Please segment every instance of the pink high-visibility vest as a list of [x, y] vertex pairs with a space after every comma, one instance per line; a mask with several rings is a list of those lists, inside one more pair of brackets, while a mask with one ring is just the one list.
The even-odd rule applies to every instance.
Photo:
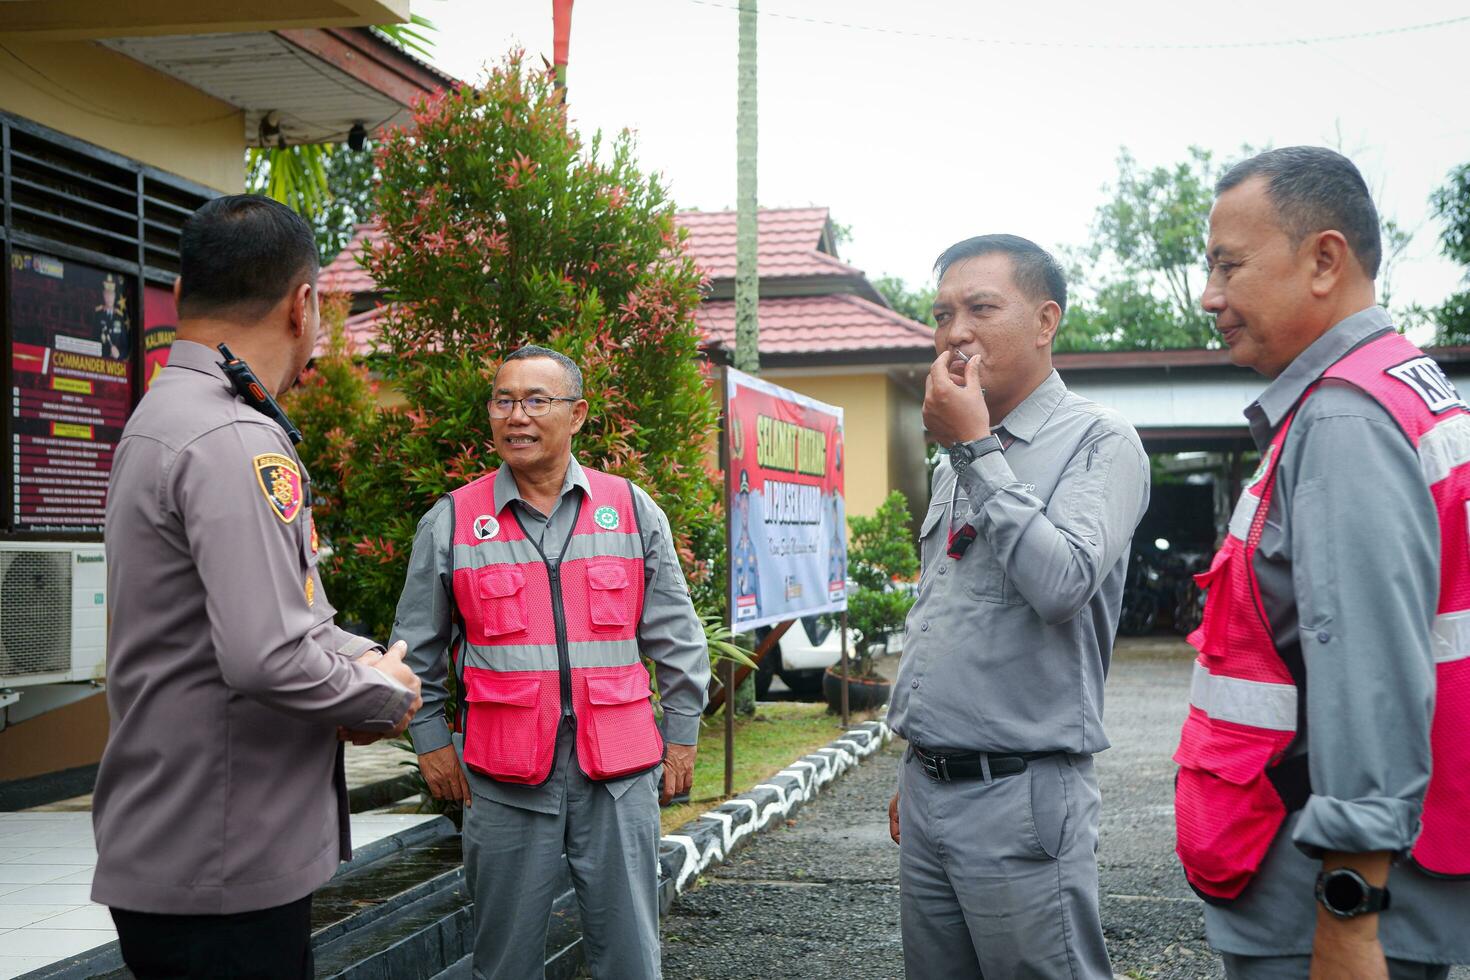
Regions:
[[[1310, 791], [1302, 758], [1282, 766], [1282, 756], [1297, 734], [1299, 690], [1271, 635], [1253, 564], [1269, 508], [1282, 448], [1295, 415], [1294, 409], [1277, 431], [1258, 470], [1241, 494], [1222, 548], [1197, 582], [1208, 590], [1203, 623], [1188, 639], [1197, 650], [1189, 710], [1173, 760], [1181, 766], [1176, 784], [1177, 851], [1192, 887], [1209, 901], [1224, 903], [1238, 896], [1254, 876], [1288, 812], [1303, 805]], [[1412, 861], [1431, 875], [1470, 877], [1470, 540], [1467, 536], [1467, 508], [1470, 504], [1470, 411], [1436, 363], [1400, 335], [1388, 334], [1359, 347], [1332, 366], [1321, 379], [1348, 382], [1380, 402], [1413, 443], [1438, 513], [1442, 552], [1439, 600], [1432, 632], [1437, 687], [1432, 729], [1432, 773], [1424, 804], [1422, 831], [1411, 852]]]
[[559, 553], [545, 554], [525, 533], [511, 506], [496, 512], [493, 472], [451, 492], [454, 519], [453, 592], [464, 638], [455, 656], [460, 665], [465, 764], [471, 769], [505, 782], [538, 785], [552, 774], [558, 725], [575, 718], [577, 758], [588, 778], [603, 781], [651, 769], [663, 760], [663, 744], [653, 714], [649, 676], [641, 661], [637, 639], [645, 589], [643, 545], [629, 481], [584, 468], [592, 493], [581, 500], [572, 532]]

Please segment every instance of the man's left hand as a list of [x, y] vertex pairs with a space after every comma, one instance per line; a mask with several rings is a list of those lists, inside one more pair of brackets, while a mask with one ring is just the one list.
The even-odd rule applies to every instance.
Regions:
[[950, 364], [954, 356], [951, 351], [946, 350], [934, 360], [928, 375], [923, 406], [923, 420], [926, 428], [942, 446], [947, 446], [983, 438], [990, 434], [990, 417], [979, 379], [980, 358], [978, 354], [965, 361], [965, 385], [958, 385], [950, 373]]
[[691, 787], [693, 770], [697, 749], [697, 745], [684, 745], [667, 743], [663, 772], [663, 785], [659, 803], [664, 806], [675, 796], [689, 791]]

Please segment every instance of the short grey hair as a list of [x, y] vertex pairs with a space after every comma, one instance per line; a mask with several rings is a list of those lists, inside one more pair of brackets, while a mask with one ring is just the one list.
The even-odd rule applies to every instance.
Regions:
[[1324, 147], [1296, 146], [1268, 150], [1232, 166], [1216, 184], [1217, 196], [1259, 175], [1267, 180], [1267, 194], [1275, 208], [1281, 227], [1298, 245], [1308, 235], [1327, 230], [1340, 231], [1369, 277], [1376, 279], [1382, 256], [1379, 218], [1369, 190], [1357, 167], [1346, 156]]
[[499, 371], [507, 364], [513, 361], [534, 358], [546, 358], [556, 363], [563, 369], [569, 390], [567, 396], [579, 399], [583, 397], [583, 377], [580, 367], [569, 357], [555, 350], [532, 344], [526, 344], [508, 355], [497, 370], [494, 382], [498, 382]]

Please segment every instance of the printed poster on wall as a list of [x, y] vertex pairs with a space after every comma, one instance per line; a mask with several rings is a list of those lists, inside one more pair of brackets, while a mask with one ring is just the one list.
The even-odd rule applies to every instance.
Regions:
[[172, 289], [146, 284], [144, 288], [143, 345], [143, 389], [146, 394], [167, 362], [172, 342], [176, 339], [178, 318], [175, 300]]
[[846, 610], [846, 529], [843, 472], [843, 410], [733, 370], [727, 374], [726, 397], [728, 451], [727, 512], [730, 523], [730, 602], [733, 630], [740, 632], [791, 619]]
[[107, 484], [115, 448], [132, 403], [132, 361], [138, 293], [133, 278], [82, 263], [15, 249], [9, 271], [12, 399], [10, 409], [14, 467], [11, 523], [14, 530], [86, 532], [102, 530]]

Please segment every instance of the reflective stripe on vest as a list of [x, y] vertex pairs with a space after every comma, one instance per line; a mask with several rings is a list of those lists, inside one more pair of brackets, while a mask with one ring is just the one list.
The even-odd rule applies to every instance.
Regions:
[[501, 781], [536, 785], [550, 778], [558, 729], [564, 715], [575, 715], [578, 762], [590, 779], [611, 779], [650, 769], [661, 761], [664, 748], [653, 717], [648, 674], [641, 662], [637, 638], [645, 588], [643, 546], [629, 482], [584, 468], [591, 494], [579, 500], [573, 528], [561, 551], [545, 554], [525, 533], [512, 506], [495, 511], [494, 472], [454, 491], [453, 593], [465, 636], [461, 656], [466, 715], [464, 760], [470, 768]]
[[[1174, 759], [1181, 767], [1176, 787], [1177, 850], [1192, 887], [1209, 901], [1224, 902], [1238, 896], [1255, 874], [1288, 811], [1272, 778], [1295, 735], [1299, 693], [1270, 633], [1253, 567], [1284, 443], [1296, 411], [1282, 422], [1232, 515], [1226, 540], [1208, 571], [1195, 578], [1208, 591], [1204, 619], [1189, 639], [1199, 652], [1191, 687], [1191, 706]], [[1431, 632], [1438, 687], [1432, 731], [1433, 773], [1425, 800], [1422, 832], [1412, 851], [1413, 860], [1432, 874], [1460, 876], [1470, 874], [1470, 694], [1470, 504], [1470, 413], [1436, 365], [1398, 334], [1390, 334], [1365, 344], [1339, 361], [1323, 377], [1351, 383], [1383, 405], [1414, 445], [1439, 518], [1442, 557], [1439, 604]]]

